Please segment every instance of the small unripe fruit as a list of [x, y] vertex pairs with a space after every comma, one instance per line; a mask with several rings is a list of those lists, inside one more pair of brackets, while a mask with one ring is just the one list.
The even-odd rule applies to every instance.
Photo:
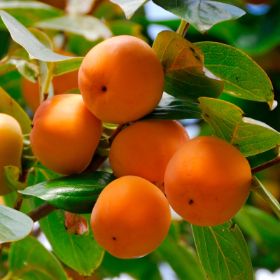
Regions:
[[193, 224], [201, 226], [212, 226], [224, 223], [235, 215], [245, 202], [249, 194], [251, 181], [251, 170], [248, 162], [237, 149], [225, 141], [215, 137], [206, 136], [196, 138], [187, 142], [181, 149], [177, 151], [170, 161], [166, 169], [165, 178], [165, 190], [168, 200], [175, 211], [187, 221]]
[[162, 67], [160, 62], [152, 48], [145, 42], [132, 36], [123, 35], [111, 38], [106, 40], [92, 48], [85, 57], [81, 65], [79, 72], [79, 87], [87, 107], [102, 121], [113, 123], [124, 123], [139, 119], [153, 110], [161, 98], [163, 91], [164, 76]]
[[[72, 71], [59, 76], [55, 76], [52, 81], [53, 85], [54, 95], [62, 94], [67, 92], [78, 88], [78, 71]], [[22, 92], [24, 99], [29, 107], [34, 113], [40, 104], [40, 98], [39, 83], [34, 83], [26, 79], [22, 79]], [[57, 53], [68, 56], [72, 56], [72, 54], [68, 52], [60, 50]]]
[[181, 126], [177, 121], [161, 120], [148, 120], [134, 123], [120, 132], [113, 141], [109, 155], [110, 163], [115, 175], [118, 177], [126, 175], [134, 175], [142, 177], [150, 181], [163, 189], [163, 183], [165, 170], [169, 161], [174, 154], [183, 144], [187, 142], [189, 138], [183, 126]]
[[101, 122], [93, 115], [88, 111], [83, 102], [81, 95], [77, 94], [61, 94], [54, 97], [43, 102], [37, 110], [34, 117], [33, 123], [34, 125], [31, 134], [31, 144], [34, 155], [47, 167], [55, 172], [67, 175], [82, 172], [89, 165], [97, 146], [101, 135], [102, 127]]
[[0, 113], [0, 195], [4, 195], [12, 191], [11, 190], [8, 185], [5, 175], [4, 167], [10, 165], [14, 166], [21, 167], [21, 158], [23, 146], [23, 137], [20, 125], [19, 124], [16, 119], [6, 114]]
[[127, 259], [128, 258], [134, 258], [143, 256], [153, 251], [161, 244], [168, 232], [171, 219], [170, 211], [168, 202], [163, 194], [158, 188], [148, 181], [142, 178], [134, 176], [125, 176], [111, 182], [101, 193], [93, 209], [91, 217], [91, 224], [95, 239], [106, 250], [115, 257]]

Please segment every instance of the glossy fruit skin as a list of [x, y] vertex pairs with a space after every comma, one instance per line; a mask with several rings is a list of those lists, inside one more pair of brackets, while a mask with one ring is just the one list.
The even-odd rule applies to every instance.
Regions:
[[245, 202], [249, 194], [252, 175], [249, 164], [243, 155], [234, 147], [225, 141], [215, 137], [207, 136], [202, 137], [198, 137], [189, 141], [178, 151], [174, 155], [167, 166], [165, 176], [165, 190], [168, 201], [175, 211], [187, 221], [195, 225], [204, 226], [213, 226], [224, 223], [235, 215]]
[[123, 130], [117, 135], [112, 144], [109, 156], [111, 166], [114, 172], [114, 175], [118, 177], [126, 175], [134, 175], [142, 177], [162, 188], [163, 187], [164, 175], [167, 164], [176, 151], [185, 143], [189, 140], [188, 135], [183, 126], [179, 123], [175, 121], [163, 120], [149, 120], [145, 121], [140, 121], [133, 124]]
[[153, 50], [148, 44], [141, 40], [132, 36], [122, 35], [110, 38], [93, 47], [85, 57], [80, 67], [78, 80], [81, 93], [87, 106], [97, 117], [103, 121], [113, 123], [124, 123], [136, 120], [151, 112], [156, 106], [161, 98], [163, 91], [164, 73], [160, 62]]
[[34, 154], [43, 165], [56, 172], [66, 175], [81, 173], [89, 164], [97, 147], [102, 131], [102, 124], [95, 116], [88, 111], [83, 102], [81, 95], [77, 94], [61, 94], [54, 97], [43, 102], [37, 110], [33, 120], [33, 128], [30, 136], [32, 149]]
[[[71, 90], [79, 89], [78, 88], [78, 71], [72, 71], [59, 76], [55, 76], [52, 81], [53, 84], [54, 94], [55, 95], [66, 93]], [[34, 83], [26, 79], [22, 79], [22, 91], [24, 99], [26, 102], [28, 106], [32, 111], [34, 113], [39, 106], [40, 102], [39, 83]], [[70, 53], [65, 51], [60, 50], [56, 51], [60, 54], [68, 56], [72, 56], [74, 55]]]
[[106, 250], [115, 257], [126, 259], [140, 257], [150, 253], [158, 247], [167, 235], [171, 220], [170, 208], [168, 202], [163, 194], [158, 188], [148, 181], [142, 178], [135, 176], [124, 176], [113, 181], [103, 189], [93, 209], [91, 217], [91, 224], [95, 239]]
[[6, 114], [0, 113], [0, 195], [4, 195], [12, 191], [11, 190], [4, 176], [4, 166], [12, 165], [21, 168], [21, 158], [23, 146], [23, 137], [20, 125], [13, 117]]

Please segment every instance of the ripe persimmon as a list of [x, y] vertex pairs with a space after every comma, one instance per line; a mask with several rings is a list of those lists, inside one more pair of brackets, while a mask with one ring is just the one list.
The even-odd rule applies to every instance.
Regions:
[[[54, 95], [61, 94], [65, 93], [71, 90], [78, 89], [78, 71], [72, 71], [59, 76], [54, 76], [52, 81], [53, 85]], [[35, 112], [38, 107], [39, 107], [40, 103], [39, 83], [34, 83], [26, 79], [22, 79], [22, 93], [25, 101], [29, 108], [34, 112]], [[57, 52], [63, 55], [70, 56], [72, 56], [72, 54], [68, 52], [62, 50], [58, 50]]]
[[176, 121], [164, 120], [148, 120], [137, 122], [124, 129], [117, 135], [112, 144], [109, 156], [110, 162], [115, 175], [118, 177], [126, 175], [134, 175], [142, 177], [162, 188], [166, 166], [173, 155], [189, 138], [183, 126]]
[[20, 125], [19, 125], [18, 121], [11, 116], [6, 114], [0, 113], [0, 172], [0, 195], [4, 195], [12, 191], [11, 190], [5, 177], [4, 171], [4, 167], [9, 165], [16, 166], [21, 168], [21, 158], [23, 146], [23, 137]]
[[85, 57], [80, 67], [78, 80], [81, 93], [87, 106], [97, 117], [103, 121], [113, 123], [124, 123], [136, 120], [151, 112], [158, 103], [161, 98], [163, 91], [164, 76], [162, 67], [160, 62], [152, 48], [142, 40], [132, 36], [122, 35], [105, 40], [91, 49]]
[[204, 137], [198, 137], [189, 141], [179, 150], [175, 154], [170, 161], [166, 169], [165, 178], [165, 190], [168, 200], [175, 211], [190, 223], [201, 226], [214, 226], [225, 222], [234, 216], [246, 201], [250, 190], [251, 178], [251, 172], [249, 164], [245, 157], [234, 147], [225, 141], [215, 137], [206, 136]]
[[31, 134], [31, 144], [34, 155], [41, 161], [43, 165], [54, 171], [65, 175], [82, 172], [89, 164], [97, 147], [101, 134], [102, 129], [101, 122], [92, 114], [88, 110], [84, 104], [81, 95], [77, 94], [61, 94], [53, 97], [43, 102], [36, 111], [33, 121], [33, 128]]
[[148, 181], [142, 178], [135, 176], [124, 176], [113, 181], [105, 187], [98, 198], [91, 215], [91, 224], [95, 239], [102, 247], [115, 257], [127, 259], [128, 258], [134, 258], [143, 256], [155, 250], [161, 243], [167, 234], [170, 225], [171, 217], [169, 205], [163, 193], [158, 188]]

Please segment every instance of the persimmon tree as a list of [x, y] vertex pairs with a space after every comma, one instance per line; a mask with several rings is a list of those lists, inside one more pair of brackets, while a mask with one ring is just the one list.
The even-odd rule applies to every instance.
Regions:
[[[161, 265], [168, 264], [179, 279], [202, 280], [254, 279], [254, 271], [261, 266], [273, 270], [279, 267], [280, 259], [280, 191], [279, 178], [280, 112], [277, 106], [280, 90], [277, 47], [279, 43], [280, 5], [278, 1], [269, 1], [266, 11], [260, 16], [250, 13], [250, 5], [238, 0], [219, 1], [205, 0], [152, 0], [155, 4], [177, 16], [174, 20], [151, 21], [144, 13], [145, 0], [91, 0], [73, 1], [0, 1], [0, 196], [0, 279], [80, 279], [84, 276], [101, 279], [126, 273], [137, 279], [161, 279]], [[193, 122], [199, 128], [200, 136], [191, 141], [186, 131]], [[154, 23], [163, 27], [154, 40], [149, 35], [148, 29]], [[169, 203], [186, 220], [174, 215], [170, 223]], [[41, 236], [45, 236], [51, 248], [39, 242]], [[251, 194], [243, 206], [250, 190]]]

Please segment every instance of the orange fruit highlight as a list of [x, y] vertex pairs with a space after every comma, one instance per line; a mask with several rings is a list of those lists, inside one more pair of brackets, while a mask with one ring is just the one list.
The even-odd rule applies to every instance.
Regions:
[[43, 102], [37, 110], [34, 117], [33, 122], [34, 126], [31, 133], [31, 144], [34, 155], [47, 167], [55, 172], [67, 175], [82, 172], [89, 164], [98, 145], [102, 130], [102, 126], [100, 121], [88, 111], [83, 102], [81, 95], [75, 94], [61, 94], [54, 97]]
[[181, 146], [189, 140], [189, 138], [183, 126], [179, 123], [175, 121], [163, 120], [148, 120], [134, 123], [120, 132], [113, 141], [109, 155], [110, 163], [115, 175], [118, 177], [126, 175], [134, 175], [142, 177], [150, 181], [163, 189], [163, 183], [166, 166], [173, 155]]
[[21, 128], [17, 120], [11, 116], [0, 112], [0, 195], [4, 195], [12, 191], [9, 187], [8, 183], [5, 177], [4, 167], [9, 165], [14, 166], [21, 168], [21, 158], [23, 146], [23, 137], [22, 133]]
[[91, 224], [95, 239], [102, 247], [115, 257], [126, 259], [140, 257], [150, 253], [158, 247], [167, 235], [171, 219], [169, 204], [162, 192], [158, 188], [148, 181], [142, 178], [134, 176], [125, 176], [111, 182], [101, 193], [93, 209], [91, 217]]
[[152, 48], [145, 42], [133, 36], [122, 35], [108, 39], [93, 47], [85, 57], [81, 65], [79, 72], [79, 87], [85, 102], [90, 111], [103, 121], [113, 123], [124, 123], [136, 120], [151, 112], [156, 106], [161, 98], [163, 91], [164, 76], [162, 67], [160, 62]]
[[181, 149], [177, 151], [170, 161], [166, 169], [165, 178], [165, 190], [168, 200], [175, 211], [187, 221], [193, 224], [201, 226], [212, 226], [224, 223], [235, 215], [245, 202], [249, 194], [251, 181], [251, 172], [249, 164], [245, 157], [234, 147], [225, 141], [215, 137], [206, 136], [196, 138], [187, 142]]

